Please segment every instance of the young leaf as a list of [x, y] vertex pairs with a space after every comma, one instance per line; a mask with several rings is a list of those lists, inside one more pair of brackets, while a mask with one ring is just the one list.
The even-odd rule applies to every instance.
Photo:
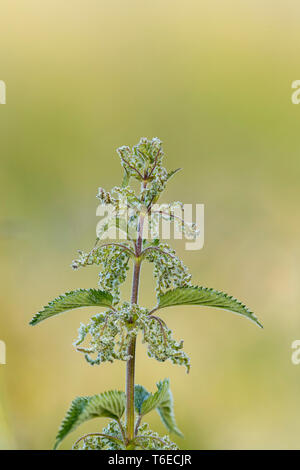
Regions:
[[90, 419], [94, 417], [108, 417], [114, 419], [120, 419], [125, 411], [125, 399], [126, 397], [124, 391], [114, 391], [116, 390], [102, 393], [94, 396], [90, 398], [85, 407], [83, 411], [81, 416], [84, 421]]
[[139, 385], [135, 385], [134, 397], [136, 413], [137, 412], [140, 416], [141, 412], [141, 408], [143, 403], [150, 395], [150, 394], [143, 386]]
[[164, 400], [169, 388], [169, 379], [163, 379], [165, 380], [161, 381], [157, 384], [158, 391], [153, 394], [149, 394], [148, 398], [145, 399], [142, 404], [140, 413], [142, 416], [148, 413], [159, 406]]
[[170, 290], [160, 296], [157, 308], [158, 309], [176, 305], [199, 305], [213, 307], [227, 310], [246, 317], [257, 324], [259, 327], [264, 328], [263, 327], [256, 317], [253, 312], [249, 310], [246, 306], [236, 299], [226, 293], [203, 287], [183, 287]]
[[98, 306], [111, 307], [113, 299], [112, 295], [107, 292], [95, 289], [81, 289], [69, 292], [62, 295], [52, 301], [34, 316], [29, 325], [35, 325], [48, 318], [71, 309], [90, 306]]
[[177, 436], [183, 437], [183, 435], [176, 425], [173, 406], [173, 399], [171, 390], [168, 388], [167, 392], [164, 399], [158, 407], [157, 410], [162, 420], [162, 421], [170, 433], [173, 433], [179, 435]]
[[172, 170], [170, 171], [167, 176], [167, 181], [171, 178], [179, 171], [181, 171], [182, 168], [178, 168], [174, 170]]
[[110, 391], [90, 397], [77, 397], [71, 404], [71, 406], [63, 420], [56, 438], [54, 449], [56, 449], [61, 442], [68, 434], [76, 429], [79, 425], [88, 420], [99, 417], [108, 417], [114, 419], [120, 419], [125, 411], [125, 405], [126, 397], [124, 392], [120, 391]]

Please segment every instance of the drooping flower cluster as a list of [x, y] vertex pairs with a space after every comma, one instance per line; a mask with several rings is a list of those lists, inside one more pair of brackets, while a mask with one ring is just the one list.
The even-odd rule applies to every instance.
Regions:
[[186, 287], [191, 285], [191, 274], [189, 273], [187, 268], [176, 254], [175, 250], [165, 243], [160, 243], [154, 247], [149, 247], [145, 253], [145, 259], [154, 264], [154, 276], [156, 279], [156, 291], [158, 296], [162, 294], [167, 289], [179, 287]]
[[100, 220], [97, 226], [97, 237], [101, 240], [108, 238], [120, 238], [132, 240], [136, 240], [137, 236], [138, 217], [143, 209], [143, 205], [139, 197], [136, 196], [134, 190], [128, 186], [124, 187], [115, 186], [109, 193], [102, 188], [99, 188], [97, 197], [104, 208], [103, 214], [97, 214], [105, 216]]
[[[114, 310], [108, 310], [107, 312], [98, 314], [92, 317], [88, 325], [80, 324], [78, 339], [74, 343], [78, 351], [85, 353], [85, 357], [88, 362], [93, 365], [95, 364], [99, 365], [103, 362], [112, 362], [116, 359], [126, 361], [131, 358], [128, 354], [128, 347], [132, 338], [136, 336], [141, 328], [142, 323], [142, 319], [148, 315], [148, 310], [140, 307], [135, 304], [130, 304], [126, 302]], [[86, 348], [81, 346], [88, 336], [90, 345]], [[96, 355], [95, 360], [92, 355]]]
[[[115, 421], [109, 421], [108, 425], [104, 427], [101, 433], [111, 437], [111, 438], [103, 436], [97, 436], [97, 434], [89, 436], [83, 439], [77, 444], [73, 445], [73, 450], [124, 450], [126, 446], [122, 443], [123, 439], [118, 423]], [[119, 444], [118, 441], [122, 441]], [[113, 439], [119, 440], [117, 441]]]
[[[107, 426], [103, 428], [102, 433], [108, 437], [96, 435], [98, 434], [88, 436], [81, 440], [73, 446], [73, 450], [124, 450], [125, 446], [122, 442], [122, 434], [119, 426], [116, 421], [110, 421]], [[134, 441], [136, 448], [140, 448], [146, 450], [177, 450], [178, 448], [175, 443], [172, 442], [167, 435], [160, 437], [158, 433], [152, 431], [147, 423], [143, 423], [139, 427], [137, 435]]]
[[[116, 309], [95, 315], [87, 325], [81, 323], [78, 333], [78, 338], [74, 344], [79, 352], [84, 353], [87, 361], [93, 365], [98, 365], [104, 362], [118, 360], [126, 361], [131, 358], [128, 354], [128, 349], [131, 339], [137, 336], [139, 332], [143, 332], [143, 342], [147, 344], [148, 348], [148, 356], [154, 358], [159, 361], [163, 362], [169, 359], [173, 364], [184, 365], [189, 372], [190, 364], [190, 360], [183, 350], [183, 341], [177, 342], [172, 338], [172, 332], [160, 318], [149, 314], [149, 310], [138, 306], [138, 305], [125, 302]], [[88, 346], [82, 345], [88, 340]]]
[[174, 229], [174, 239], [181, 239], [183, 234], [189, 239], [194, 239], [198, 237], [200, 233], [195, 224], [189, 221], [191, 214], [188, 214], [189, 218], [186, 217], [185, 212], [185, 207], [183, 203], [179, 201], [168, 204], [154, 204], [151, 209], [149, 216], [149, 230], [152, 238], [160, 238], [160, 230], [162, 230], [162, 238], [170, 238], [170, 231], [171, 223], [173, 223]]
[[142, 449], [149, 450], [177, 450], [178, 448], [176, 444], [169, 439], [169, 436], [165, 435], [162, 437], [159, 436], [159, 434], [151, 430], [147, 422], [140, 425], [137, 436], [136, 441]]
[[147, 317], [148, 322], [145, 322], [143, 342], [148, 344], [148, 348], [147, 353], [149, 357], [154, 358], [160, 362], [164, 362], [169, 359], [174, 364], [186, 366], [186, 371], [189, 372], [190, 368], [190, 359], [183, 350], [183, 340], [178, 342], [172, 338], [172, 332], [162, 320], [158, 317], [152, 315]]
[[[96, 315], [91, 318], [90, 323], [86, 325], [82, 323], [81, 324], [78, 330], [78, 337], [74, 344], [77, 350], [85, 354], [85, 359], [92, 365], [98, 365], [104, 362], [112, 362], [116, 359], [126, 361], [131, 358], [127, 354], [130, 337], [130, 334], [124, 326], [123, 322], [113, 311], [109, 311], [106, 313], [101, 313]], [[83, 346], [83, 342], [87, 339], [89, 340], [88, 346]]]
[[111, 293], [114, 299], [114, 304], [118, 303], [120, 296], [120, 286], [126, 279], [127, 272], [129, 268], [128, 264], [130, 257], [130, 253], [127, 249], [129, 244], [125, 243], [123, 247], [114, 245], [105, 245], [95, 248], [88, 253], [85, 253], [79, 250], [79, 258], [73, 261], [72, 264], [73, 269], [76, 269], [90, 265], [102, 265], [102, 269], [99, 274], [99, 279], [98, 284], [101, 289], [110, 293]]

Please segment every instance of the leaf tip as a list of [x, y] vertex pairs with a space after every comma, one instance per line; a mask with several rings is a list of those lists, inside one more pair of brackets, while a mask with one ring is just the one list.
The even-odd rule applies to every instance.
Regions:
[[35, 326], [38, 322], [38, 320], [35, 315], [30, 321], [29, 324], [31, 326]]

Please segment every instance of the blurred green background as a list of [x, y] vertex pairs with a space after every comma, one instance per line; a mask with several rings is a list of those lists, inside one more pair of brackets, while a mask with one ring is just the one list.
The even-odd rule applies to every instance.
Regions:
[[[71, 289], [97, 286], [97, 267], [75, 272], [69, 266], [78, 248], [89, 249], [95, 241], [97, 188], [120, 184], [121, 170], [115, 149], [122, 144], [135, 145], [141, 136], [157, 136], [164, 141], [167, 168], [185, 168], [171, 182], [163, 200], [205, 204], [205, 247], [199, 252], [185, 252], [184, 243], [177, 244], [178, 252], [190, 267], [194, 283], [227, 291], [248, 304], [264, 324], [264, 330], [237, 316], [215, 309], [184, 308], [167, 310], [162, 316], [185, 342], [185, 350], [191, 355], [192, 367], [189, 375], [181, 368], [147, 358], [143, 344], [138, 346], [137, 381], [153, 391], [157, 380], [170, 376], [178, 425], [185, 432], [185, 440], [176, 440], [181, 449], [300, 448], [300, 368], [291, 363], [291, 342], [300, 337], [299, 292], [299, 179], [300, 175], [299, 142], [300, 107], [291, 103], [291, 82], [299, 78], [299, 32], [300, 6], [298, 0], [231, 1], [125, 0], [1, 0], [0, 77], [7, 84], [7, 104], [0, 106], [1, 209], [0, 220], [1, 282], [0, 338], [7, 344], [7, 365], [0, 365], [0, 449], [50, 449], [63, 415], [74, 397], [124, 387], [125, 365], [121, 363], [90, 367], [72, 346], [80, 322], [89, 319], [91, 309], [74, 311], [33, 328], [27, 324], [34, 313], [55, 296]], [[153, 303], [151, 269], [143, 270], [142, 304], [149, 306]], [[100, 428], [105, 421], [96, 420], [88, 423], [68, 437], [61, 448], [69, 448], [78, 435]], [[165, 432], [155, 412], [148, 421], [160, 432]]]

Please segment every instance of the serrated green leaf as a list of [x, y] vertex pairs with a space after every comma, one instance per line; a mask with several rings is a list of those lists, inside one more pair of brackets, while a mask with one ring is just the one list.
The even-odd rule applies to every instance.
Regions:
[[175, 414], [174, 416], [173, 397], [170, 388], [168, 388], [164, 399], [158, 407], [157, 410], [162, 420], [162, 421], [170, 433], [173, 433], [181, 437], [183, 437], [183, 435], [176, 425]]
[[96, 289], [81, 289], [69, 292], [62, 295], [52, 301], [34, 316], [29, 325], [35, 325], [46, 319], [63, 312], [69, 310], [83, 307], [94, 306], [98, 306], [111, 307], [113, 299], [112, 295], [107, 292]]
[[150, 395], [150, 394], [143, 386], [139, 385], [135, 385], [134, 399], [135, 403], [135, 408], [137, 413], [140, 414], [141, 414], [141, 408], [143, 403]]
[[126, 397], [124, 392], [120, 391], [109, 391], [90, 397], [78, 397], [74, 399], [61, 425], [56, 438], [54, 449], [56, 449], [61, 442], [68, 434], [76, 429], [79, 425], [88, 420], [99, 417], [108, 417], [114, 419], [120, 419], [125, 411], [125, 405]]
[[145, 399], [142, 404], [140, 414], [143, 416], [159, 406], [164, 400], [168, 390], [169, 386], [169, 379], [163, 379], [165, 380], [159, 382], [157, 385], [158, 391], [153, 394], [149, 394], [148, 398]]
[[67, 412], [65, 417], [61, 424], [60, 428], [56, 437], [56, 442], [54, 448], [55, 450], [62, 440], [72, 431], [78, 426], [78, 420], [80, 415], [83, 411], [90, 397], [78, 397], [73, 400], [69, 409]]
[[252, 311], [238, 300], [227, 294], [216, 290], [203, 287], [183, 287], [168, 291], [159, 297], [157, 309], [178, 305], [198, 305], [218, 308], [227, 310], [246, 317], [255, 323], [260, 327], [263, 328], [262, 324], [258, 320]]
[[109, 391], [101, 394], [96, 395], [90, 398], [83, 412], [82, 416], [84, 420], [93, 418], [94, 417], [108, 417], [114, 419], [119, 419], [123, 414], [125, 410], [125, 393], [122, 391]]

